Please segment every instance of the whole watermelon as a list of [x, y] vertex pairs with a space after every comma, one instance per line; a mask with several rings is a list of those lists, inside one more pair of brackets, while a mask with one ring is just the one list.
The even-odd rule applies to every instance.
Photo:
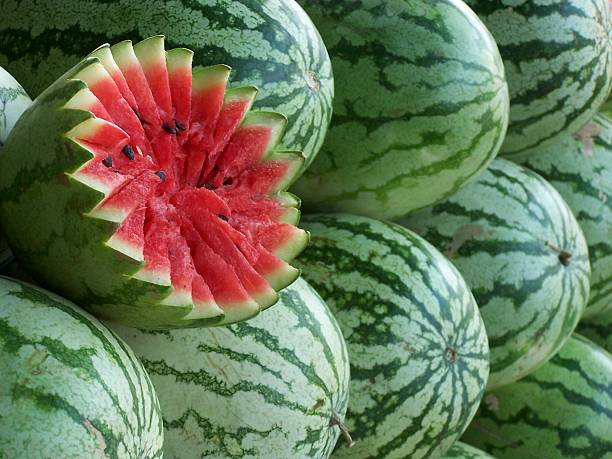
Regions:
[[603, 348], [612, 355], [612, 310], [608, 310], [608, 311], [587, 319], [583, 319], [578, 325], [577, 332], [591, 340]]
[[141, 364], [124, 342], [93, 317], [62, 298], [31, 285], [5, 277], [0, 277], [0, 366], [2, 377], [0, 388], [0, 457], [15, 459], [99, 458], [126, 459], [162, 458], [163, 428], [159, 404], [150, 380]]
[[409, 458], [414, 459], [438, 457], [454, 443], [467, 427], [480, 402], [488, 377], [489, 359], [486, 333], [474, 299], [463, 279], [450, 263], [426, 241], [398, 225], [346, 214], [330, 215], [305, 215], [303, 224], [312, 234], [311, 245], [298, 260], [304, 276], [319, 292], [335, 314], [348, 344], [351, 369], [350, 398], [346, 425], [357, 442], [351, 449], [341, 442], [333, 455], [338, 458]]
[[323, 141], [332, 114], [333, 80], [330, 61], [320, 36], [307, 15], [293, 0], [207, 0], [181, 1], [149, 0], [114, 0], [99, 2], [76, 0], [41, 2], [34, 0], [12, 0], [3, 4], [0, 19], [0, 61], [24, 86], [34, 98], [67, 70], [104, 42], [115, 43], [125, 39], [137, 41], [158, 34], [164, 34], [169, 47], [185, 47], [195, 51], [194, 64], [205, 66], [222, 63], [233, 67], [232, 84], [237, 87], [251, 85], [260, 88], [255, 107], [281, 112], [290, 119], [283, 144], [284, 149], [302, 151], [306, 157], [305, 168], [312, 161]]
[[302, 279], [281, 293], [281, 301], [273, 308], [253, 320], [222, 328], [145, 332], [122, 327], [116, 329], [126, 340], [143, 362], [160, 397], [165, 429], [164, 459], [234, 458], [253, 459], [328, 458], [339, 436], [348, 401], [349, 368], [346, 346], [338, 325], [325, 304], [313, 289]]
[[[27, 108], [31, 105], [32, 101], [21, 86], [7, 71], [0, 67], [0, 155], [2, 152], [2, 148], [10, 132], [18, 119]], [[0, 269], [11, 261], [13, 257], [7, 242], [3, 236], [0, 227]]]
[[494, 36], [503, 59], [510, 92], [510, 122], [506, 138], [500, 153], [510, 157], [530, 156], [544, 147], [571, 136], [589, 121], [606, 99], [612, 83], [612, 48], [610, 44], [612, 32], [610, 5], [608, 0], [557, 0], [535, 1], [497, 0], [466, 0], [483, 21]]
[[540, 174], [556, 188], [570, 207], [584, 232], [588, 246], [592, 273], [591, 277], [589, 302], [582, 317], [588, 317], [596, 315], [607, 310], [612, 310], [612, 119], [602, 115], [598, 115], [574, 136], [544, 149], [538, 154], [528, 159], [523, 165]]
[[386, 0], [322, 0], [314, 2], [303, 0], [302, 4], [320, 30], [331, 56], [336, 86], [332, 124], [320, 155], [294, 188], [301, 197], [306, 210], [347, 212], [379, 218], [399, 217], [413, 210], [427, 206], [452, 193], [468, 180], [478, 175], [496, 155], [504, 138], [508, 117], [508, 93], [501, 58], [491, 35], [470, 9], [461, 0], [402, 0], [390, 2]]
[[473, 292], [486, 325], [491, 351], [491, 373], [488, 383], [489, 389], [511, 383], [530, 373], [556, 353], [574, 330], [588, 300], [590, 271], [586, 242], [575, 218], [557, 191], [537, 174], [505, 160], [498, 159], [475, 181], [444, 201], [404, 219], [402, 223], [428, 240], [448, 257], [462, 274]]
[[565, 459], [611, 459], [612, 452], [612, 356], [599, 347], [579, 335], [575, 335], [566, 342], [557, 355], [535, 372], [522, 380], [487, 394], [476, 417], [463, 437], [464, 441], [484, 450], [500, 459], [524, 459], [528, 458]]
[[493, 457], [483, 451], [477, 449], [467, 444], [460, 442], [456, 442], [442, 457], [441, 455], [440, 459], [494, 459]]

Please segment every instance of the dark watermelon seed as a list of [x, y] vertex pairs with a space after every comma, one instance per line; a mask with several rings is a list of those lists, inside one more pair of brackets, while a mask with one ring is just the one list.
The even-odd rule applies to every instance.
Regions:
[[177, 129], [172, 127], [168, 124], [167, 123], [163, 123], [162, 126], [163, 129], [170, 134], [177, 135], [178, 135], [178, 131]]
[[226, 216], [222, 214], [218, 214], [218, 217], [223, 220], [227, 222], [229, 221], [229, 218]]
[[167, 176], [165, 172], [161, 170], [156, 172], [155, 171], [155, 175], [157, 175], [163, 182], [167, 177]]
[[127, 144], [123, 147], [122, 151], [125, 156], [130, 160], [134, 160], [135, 158], [135, 153], [131, 145]]
[[180, 122], [178, 120], [174, 119], [174, 123], [176, 128], [181, 131], [185, 131], [186, 130], [186, 126]]
[[140, 122], [144, 125], [148, 125], [149, 123], [143, 118], [142, 117], [138, 111], [134, 109], [134, 112]]
[[112, 155], [111, 157], [110, 155], [108, 156], [102, 160], [103, 165], [107, 167], [111, 167], [113, 163]]
[[224, 179], [222, 184], [225, 186], [229, 186], [233, 183], [233, 179], [231, 178], [226, 178]]

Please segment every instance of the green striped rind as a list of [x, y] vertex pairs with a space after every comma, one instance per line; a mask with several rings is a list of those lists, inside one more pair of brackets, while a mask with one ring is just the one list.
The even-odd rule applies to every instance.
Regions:
[[162, 458], [163, 428], [159, 405], [151, 382], [141, 364], [128, 347], [100, 322], [64, 299], [28, 284], [0, 276], [0, 365], [2, 376], [0, 387], [0, 457], [13, 459], [52, 458], [78, 458], [145, 459]]
[[576, 136], [547, 148], [522, 164], [535, 171], [549, 181], [561, 194], [572, 210], [584, 232], [588, 245], [592, 272], [589, 302], [582, 317], [590, 317], [612, 308], [612, 119], [599, 115], [582, 129]]
[[344, 419], [348, 401], [349, 368], [346, 346], [338, 325], [323, 301], [305, 281], [299, 280], [280, 293], [281, 299], [275, 306], [252, 320], [222, 328], [145, 332], [127, 328], [116, 328], [142, 360], [159, 395], [164, 418], [165, 434], [164, 459], [234, 458], [255, 459], [328, 458], [339, 436], [339, 427], [330, 425], [333, 414]]
[[351, 367], [350, 403], [346, 422], [357, 444], [349, 449], [340, 444], [333, 456], [340, 458], [427, 458], [439, 456], [454, 443], [468, 425], [482, 397], [488, 374], [488, 348], [485, 330], [473, 298], [461, 276], [443, 256], [423, 239], [397, 225], [349, 215], [308, 215], [303, 218], [304, 227], [312, 234], [311, 246], [297, 259], [305, 278], [312, 283], [336, 315], [348, 344]]
[[446, 453], [439, 458], [442, 459], [494, 459], [493, 457], [481, 450], [475, 448], [467, 444], [460, 442], [456, 442]]
[[496, 154], [503, 140], [508, 118], [508, 95], [501, 58], [490, 34], [474, 14], [459, 0], [416, 0], [396, 2], [381, 0], [322, 0], [315, 2], [303, 0], [303, 5], [321, 32], [332, 58], [336, 88], [332, 125], [319, 156], [295, 187], [307, 210], [347, 212], [381, 218], [397, 217], [426, 206], [452, 193], [468, 180], [481, 172]]
[[[31, 105], [32, 101], [21, 86], [7, 71], [0, 67], [0, 155], [5, 141], [16, 122], [25, 110]], [[11, 261], [13, 256], [4, 237], [0, 230], [0, 269]]]
[[[185, 47], [194, 51], [194, 64], [206, 66], [221, 63], [233, 66], [232, 85], [236, 87], [254, 85], [260, 89], [254, 107], [281, 112], [289, 118], [288, 128], [283, 138], [282, 148], [303, 152], [307, 159], [304, 168], [313, 159], [322, 144], [331, 115], [333, 92], [333, 80], [330, 61], [319, 34], [303, 10], [292, 0], [227, 0], [223, 1], [191, 0], [147, 0], [91, 2], [76, 0], [40, 3], [35, 0], [9, 0], [3, 3], [0, 19], [0, 65], [5, 65], [32, 95], [36, 96], [68, 69], [101, 44], [107, 42], [115, 43], [127, 39], [135, 41], [159, 34], [165, 35], [167, 47]], [[29, 11], [25, 15], [18, 12]]]
[[0, 67], [0, 148], [2, 147], [16, 122], [24, 111], [30, 106], [32, 102], [28, 95], [23, 88], [7, 71]]
[[[85, 82], [69, 78], [96, 60], [90, 58], [81, 62], [39, 96], [12, 132], [0, 158], [0, 217], [4, 232], [17, 258], [42, 283], [102, 318], [119, 317], [127, 323], [136, 323], [143, 327], [157, 327], [175, 324], [192, 308], [159, 305], [171, 292], [171, 288], [139, 280], [129, 276], [141, 269], [141, 263], [104, 245], [116, 229], [116, 225], [103, 220], [82, 216], [102, 200], [103, 194], [75, 180], [68, 175], [92, 157], [89, 152], [64, 136], [70, 129], [93, 115], [84, 111], [62, 109], [65, 103], [79, 90], [86, 87]], [[28, 224], [28, 232], [22, 229]]]
[[[443, 202], [404, 219], [402, 223], [427, 239], [450, 258], [471, 287], [485, 322], [491, 350], [491, 372], [488, 389], [510, 383], [528, 374], [554, 355], [573, 331], [583, 311], [589, 295], [589, 277], [590, 271], [586, 242], [576, 220], [558, 192], [542, 178], [522, 167], [501, 159], [493, 162], [487, 171], [474, 182]], [[567, 267], [560, 262], [560, 249], [572, 253]]]
[[612, 354], [612, 311], [608, 311], [591, 318], [581, 320], [577, 328], [577, 332], [591, 340]]
[[503, 58], [510, 91], [510, 126], [501, 153], [510, 156], [530, 155], [541, 148], [570, 136], [590, 120], [608, 95], [612, 81], [612, 48], [610, 44], [612, 28], [609, 0], [553, 0], [541, 1], [489, 0], [466, 0], [467, 4], [477, 12], [494, 36]]
[[594, 344], [578, 335], [573, 335], [555, 357], [533, 374], [516, 383], [487, 394], [478, 415], [470, 426], [463, 440], [489, 452], [499, 459], [553, 458], [558, 459], [612, 459], [612, 356]]

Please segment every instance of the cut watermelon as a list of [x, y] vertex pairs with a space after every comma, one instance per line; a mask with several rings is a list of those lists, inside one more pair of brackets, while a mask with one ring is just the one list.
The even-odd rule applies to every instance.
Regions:
[[[309, 235], [297, 227], [299, 200], [285, 191], [304, 163], [300, 153], [274, 151], [286, 126], [285, 116], [269, 112], [250, 112], [257, 90], [251, 86], [226, 90], [231, 69], [223, 64], [191, 71], [193, 53], [185, 49], [164, 50], [164, 38], [156, 35], [134, 46], [128, 41], [99, 48], [40, 96], [22, 125], [26, 127], [6, 145], [1, 164], [4, 183], [17, 183], [5, 178], [33, 165], [19, 160], [25, 155], [38, 164], [53, 164], [53, 172], [20, 174], [31, 178], [31, 183], [20, 183], [21, 199], [10, 205], [0, 200], [0, 217], [11, 221], [6, 233], [22, 262], [45, 284], [102, 317], [142, 328], [158, 328], [221, 325], [244, 320], [277, 302], [277, 292], [295, 280], [300, 272], [287, 263], [305, 247]], [[30, 249], [38, 244], [31, 239], [55, 241], [55, 234], [63, 234], [61, 248], [49, 244], [47, 253], [38, 256]], [[20, 210], [33, 204], [29, 199], [37, 199], [37, 233], [27, 230], [28, 213]], [[26, 135], [36, 143], [28, 148], [34, 155], [16, 154]], [[65, 204], [44, 206], [44, 199], [54, 200]], [[71, 179], [58, 184], [56, 172]]]

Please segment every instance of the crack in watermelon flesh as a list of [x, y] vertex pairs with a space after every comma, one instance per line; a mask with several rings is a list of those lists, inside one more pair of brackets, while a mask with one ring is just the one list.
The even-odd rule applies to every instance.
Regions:
[[282, 115], [269, 112], [249, 112], [257, 90], [249, 87], [226, 90], [231, 69], [223, 65], [201, 68], [192, 73], [192, 52], [185, 49], [164, 50], [164, 38], [156, 35], [134, 46], [128, 41], [99, 48], [90, 55], [96, 58], [73, 78], [85, 81], [88, 87], [76, 93], [64, 108], [89, 111], [93, 116], [65, 134], [91, 153], [92, 158], [71, 174], [73, 178], [103, 193], [105, 198], [88, 213], [89, 217], [116, 223], [117, 228], [106, 243], [110, 247], [144, 264], [133, 278], [174, 288], [161, 304], [193, 308], [183, 319], [218, 318], [216, 325], [245, 320], [278, 300], [277, 292], [298, 278], [298, 270], [287, 264], [307, 243], [307, 233], [297, 227], [299, 201], [284, 191], [299, 171], [304, 158], [299, 153], [275, 151], [287, 121]]

